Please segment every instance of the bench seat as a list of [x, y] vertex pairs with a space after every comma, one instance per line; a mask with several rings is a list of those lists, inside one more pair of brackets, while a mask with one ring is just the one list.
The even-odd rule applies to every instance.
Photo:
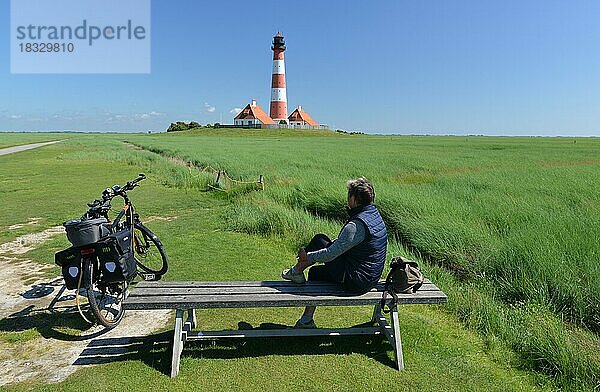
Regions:
[[[383, 281], [368, 293], [361, 295], [355, 295], [329, 283], [319, 282], [308, 282], [302, 285], [283, 281], [241, 282], [160, 282], [140, 282], [131, 293], [124, 305], [126, 309], [138, 310], [161, 309], [237, 308], [272, 307], [320, 306], [341, 306], [372, 305], [381, 300], [384, 283]], [[448, 297], [432, 283], [427, 280], [415, 294], [398, 294], [398, 304], [434, 304], [446, 302]]]
[[[345, 335], [384, 334], [394, 349], [397, 369], [402, 371], [404, 367], [397, 308], [393, 307], [390, 313], [390, 324], [382, 313], [380, 305], [384, 284], [383, 280], [371, 291], [361, 295], [357, 295], [346, 291], [333, 284], [324, 282], [308, 282], [302, 285], [286, 281], [214, 282], [170, 282], [166, 281], [150, 282], [143, 281], [137, 284], [123, 304], [124, 309], [141, 310], [176, 309], [176, 314], [171, 371], [171, 376], [175, 377], [179, 371], [179, 364], [184, 342], [192, 340], [227, 338], [253, 338], [299, 336], [340, 336]], [[193, 331], [197, 326], [196, 309], [219, 308], [295, 307], [314, 306], [360, 306], [362, 305], [374, 306], [372, 320], [374, 327], [300, 329], [292, 329], [217, 331]], [[424, 285], [414, 294], [398, 294], [398, 305], [413, 304], [439, 304], [447, 302], [447, 296], [429, 280], [425, 280]], [[184, 312], [188, 313], [184, 321]]]

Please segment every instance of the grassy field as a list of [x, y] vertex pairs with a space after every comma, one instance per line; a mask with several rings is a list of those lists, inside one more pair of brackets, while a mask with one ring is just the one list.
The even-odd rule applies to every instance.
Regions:
[[[223, 379], [227, 388], [252, 389], [258, 385], [271, 389], [350, 389], [378, 390], [407, 384], [426, 390], [479, 390], [592, 389], [600, 383], [600, 258], [596, 240], [600, 233], [599, 139], [561, 138], [399, 137], [348, 135], [320, 132], [212, 130], [163, 135], [77, 135], [64, 143], [0, 158], [0, 199], [10, 213], [0, 215], [0, 229], [39, 216], [46, 228], [81, 214], [85, 202], [111, 183], [124, 182], [143, 170], [151, 179], [135, 192], [135, 200], [143, 216], [172, 217], [150, 224], [166, 245], [172, 264], [167, 279], [228, 280], [276, 280], [281, 269], [291, 264], [296, 248], [318, 230], [335, 237], [344, 218], [345, 180], [363, 175], [375, 182], [376, 200], [391, 234], [389, 255], [402, 254], [422, 260], [426, 274], [450, 296], [449, 304], [441, 307], [406, 306], [401, 313], [407, 372], [396, 373], [389, 367], [391, 351], [387, 344], [349, 341], [249, 342], [243, 346], [192, 346], [184, 351], [180, 377], [172, 382], [163, 374], [168, 366], [167, 335], [159, 334], [149, 339], [155, 342], [128, 360], [79, 371], [62, 384], [51, 386], [25, 384], [12, 387], [17, 390], [93, 389], [94, 385], [108, 385], [116, 373], [128, 389], [143, 390], [158, 384], [176, 390], [195, 386], [218, 390]], [[293, 324], [299, 309], [235, 312], [206, 312], [203, 324], [217, 328], [237, 328], [238, 321]], [[320, 309], [315, 318], [321, 326], [341, 326], [364, 322], [370, 309]], [[17, 344], [20, 335], [33, 340], [48, 333], [41, 325], [24, 324], [16, 328], [0, 320], [0, 345]], [[26, 256], [44, 264], [52, 262], [52, 252], [66, 246], [66, 239], [56, 237]], [[225, 170], [232, 179], [247, 181], [265, 177], [266, 189], [225, 180], [221, 191], [213, 188], [217, 170]], [[32, 229], [0, 230], [0, 244]], [[291, 369], [306, 369], [307, 376], [289, 379]]]
[[13, 146], [41, 142], [51, 141], [69, 139], [73, 134], [55, 133], [6, 133], [2, 132], [0, 135], [0, 148], [10, 147]]

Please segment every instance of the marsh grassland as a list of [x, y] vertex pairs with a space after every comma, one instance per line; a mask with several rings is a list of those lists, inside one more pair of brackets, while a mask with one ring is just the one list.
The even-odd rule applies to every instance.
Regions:
[[[432, 137], [343, 135], [332, 132], [220, 129], [157, 135], [73, 135], [63, 143], [0, 158], [1, 244], [33, 230], [41, 230], [81, 214], [86, 202], [112, 183], [123, 183], [143, 171], [151, 178], [132, 197], [141, 213], [155, 218], [151, 226], [165, 244], [172, 263], [167, 280], [277, 280], [281, 269], [292, 263], [296, 248], [318, 231], [334, 237], [345, 219], [346, 180], [365, 175], [376, 185], [376, 203], [386, 222], [390, 236], [388, 258], [399, 253], [419, 260], [428, 276], [450, 296], [445, 306], [406, 306], [400, 311], [407, 372], [396, 373], [390, 367], [391, 348], [386, 343], [351, 339], [247, 342], [243, 345], [192, 345], [183, 352], [180, 376], [172, 381], [164, 374], [169, 366], [168, 332], [150, 336], [147, 344], [124, 360], [78, 371], [61, 384], [20, 383], [8, 389], [87, 390], [95, 385], [120, 386], [129, 390], [143, 390], [155, 385], [174, 390], [198, 387], [209, 390], [230, 389], [339, 390], [384, 390], [407, 384], [422, 390], [591, 390], [600, 385], [600, 154], [599, 139], [565, 138]], [[299, 309], [200, 312], [201, 324], [209, 328], [237, 328], [237, 322], [294, 324]], [[369, 309], [320, 309], [315, 317], [320, 326], [344, 326], [362, 323], [369, 317]], [[21, 334], [28, 340], [45, 338], [50, 318], [43, 327], [34, 322], [17, 327], [8, 320], [0, 320], [0, 344], [13, 346]], [[52, 263], [53, 252], [66, 245], [66, 239], [57, 237], [25, 255], [36, 263]], [[246, 182], [264, 176], [266, 188], [225, 179], [217, 190], [215, 181], [218, 170], [224, 170], [231, 179]], [[37, 227], [26, 226], [10, 231], [7, 227], [40, 217]], [[20, 136], [10, 135], [2, 139], [3, 145], [20, 144]], [[304, 374], [291, 379], [288, 375], [293, 368]], [[71, 332], [76, 335], [85, 326], [77, 325]]]

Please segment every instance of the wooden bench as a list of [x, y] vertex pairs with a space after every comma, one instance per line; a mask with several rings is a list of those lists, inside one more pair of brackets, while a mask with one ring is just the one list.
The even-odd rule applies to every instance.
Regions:
[[[172, 358], [171, 377], [175, 377], [179, 371], [179, 364], [184, 342], [203, 339], [308, 336], [326, 336], [384, 334], [394, 349], [397, 370], [403, 370], [404, 366], [397, 309], [395, 307], [390, 314], [391, 326], [381, 311], [380, 302], [384, 283], [380, 282], [373, 290], [363, 295], [353, 295], [331, 284], [323, 282], [310, 282], [300, 285], [285, 281], [241, 282], [162, 282], [141, 282], [134, 288], [124, 304], [125, 309], [138, 310], [175, 309], [176, 313]], [[203, 331], [191, 331], [197, 327], [196, 309], [209, 308], [301, 307], [310, 306], [335, 306], [370, 305], [374, 306], [372, 321], [376, 326], [336, 329], [295, 329]], [[427, 279], [421, 289], [413, 294], [398, 294], [398, 304], [438, 304], [447, 302], [447, 296]], [[183, 320], [186, 312], [187, 318]]]

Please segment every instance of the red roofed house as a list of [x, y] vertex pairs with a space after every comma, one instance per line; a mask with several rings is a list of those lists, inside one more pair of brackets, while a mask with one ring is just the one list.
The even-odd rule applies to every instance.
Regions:
[[301, 106], [297, 106], [299, 107], [289, 115], [288, 120], [290, 125], [304, 125], [317, 126], [319, 125], [307, 112], [303, 110]]
[[275, 124], [275, 122], [257, 105], [256, 100], [253, 99], [251, 103], [246, 106], [234, 119], [234, 125], [254, 125], [271, 124]]

